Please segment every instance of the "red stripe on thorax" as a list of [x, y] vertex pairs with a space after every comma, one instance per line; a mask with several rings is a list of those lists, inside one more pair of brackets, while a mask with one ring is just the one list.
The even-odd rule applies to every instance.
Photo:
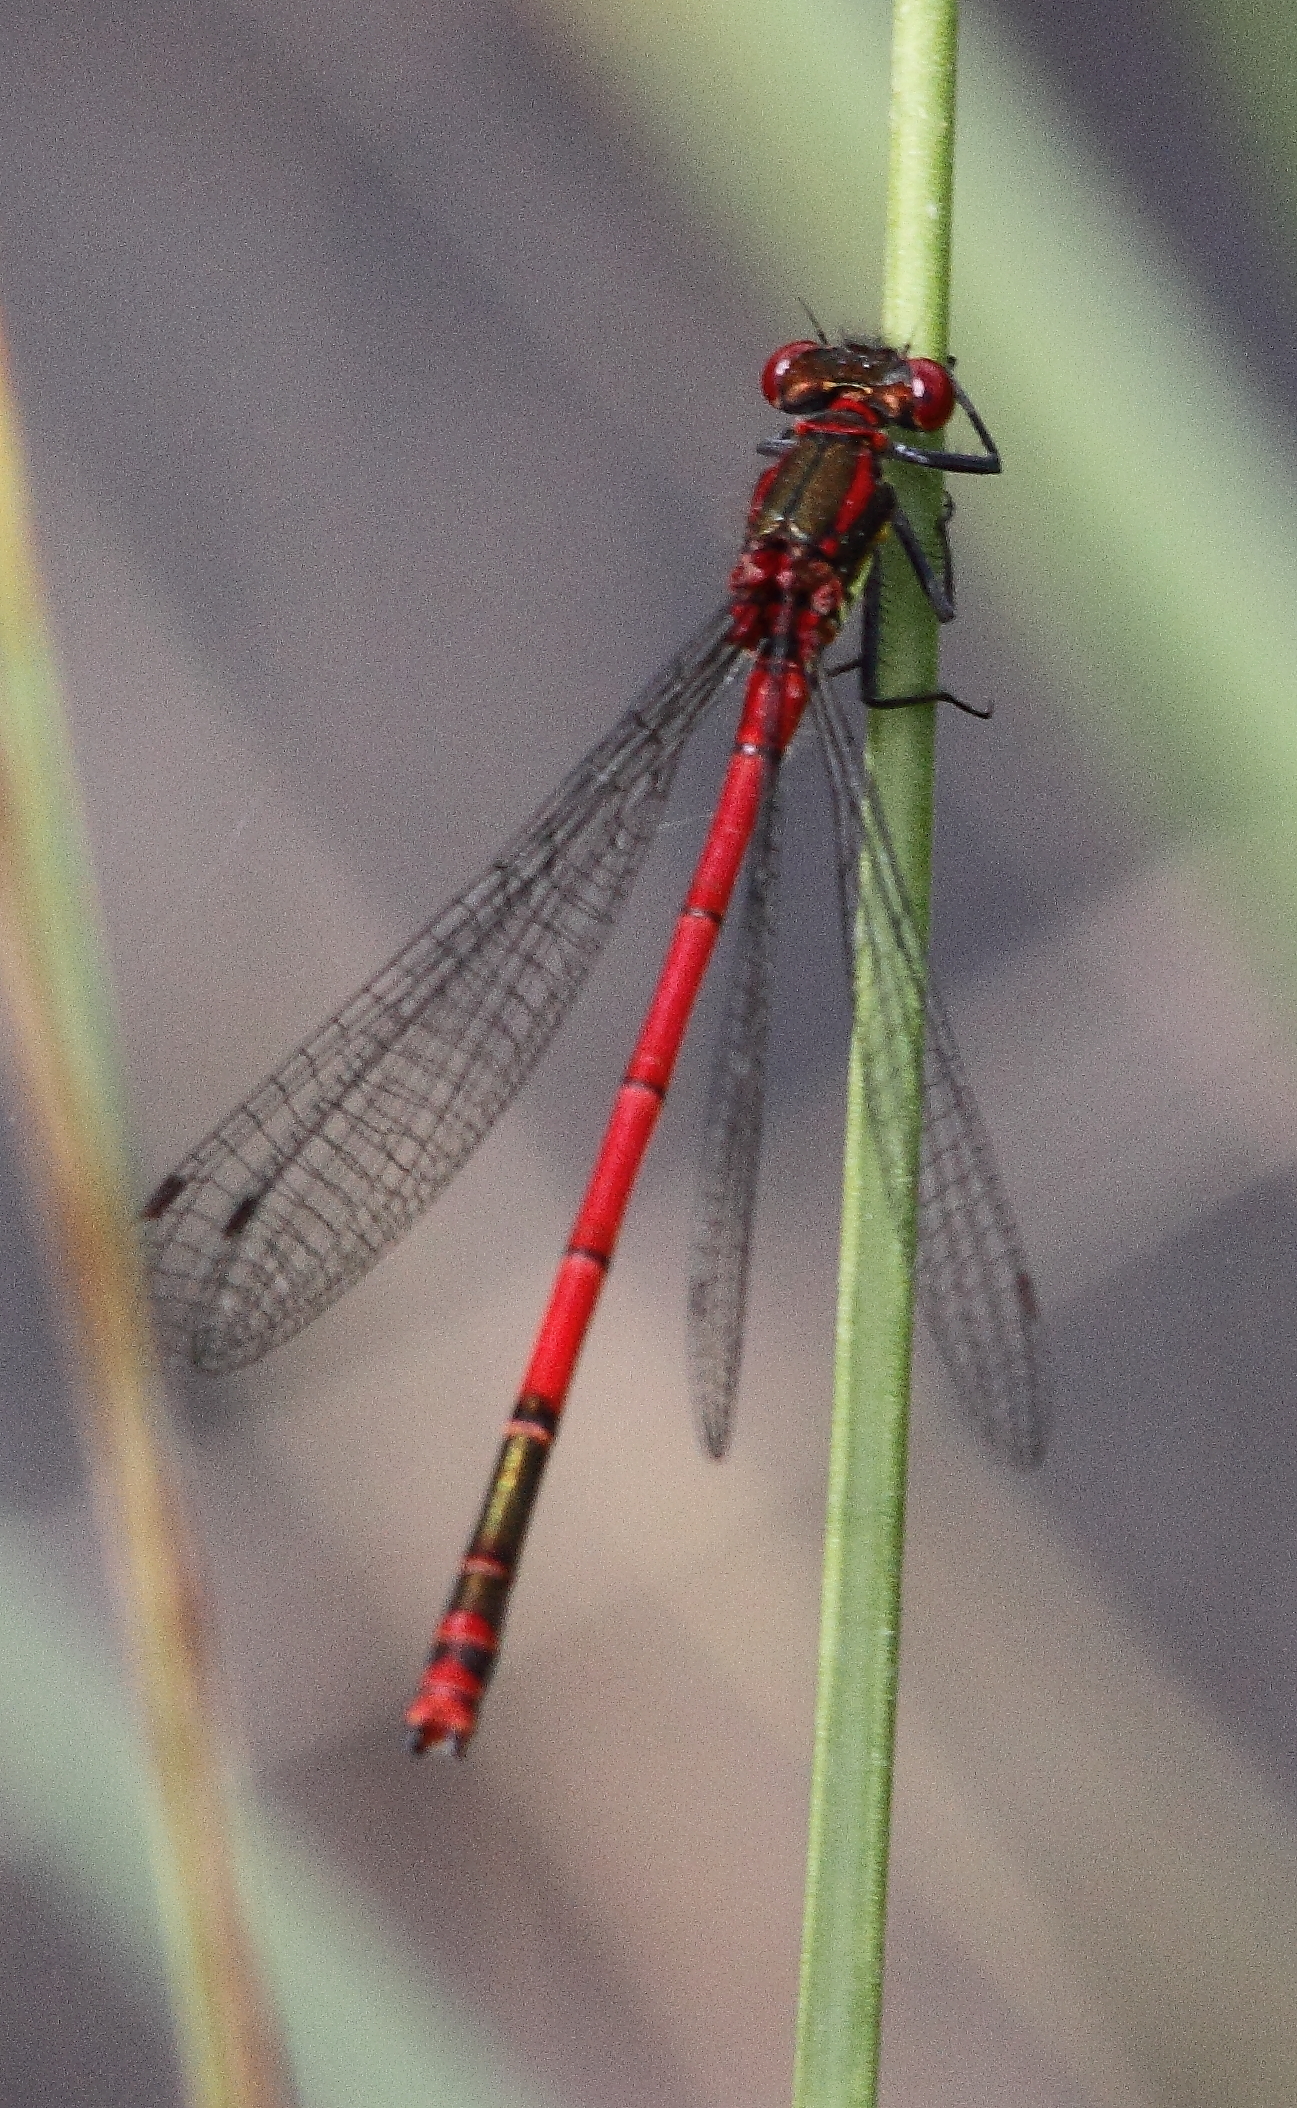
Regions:
[[877, 473], [872, 453], [866, 450], [861, 453], [850, 484], [844, 496], [834, 521], [834, 531], [837, 536], [842, 537], [857, 523], [877, 488]]

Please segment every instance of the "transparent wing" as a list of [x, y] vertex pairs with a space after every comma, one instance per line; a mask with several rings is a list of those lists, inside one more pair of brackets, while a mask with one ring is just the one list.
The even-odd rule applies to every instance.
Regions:
[[820, 681], [811, 703], [832, 790], [844, 935], [853, 973], [857, 930], [869, 950], [875, 999], [862, 1026], [866, 1098], [889, 1198], [900, 1213], [907, 1169], [898, 1152], [908, 1050], [921, 1020], [926, 1036], [917, 1232], [917, 1280], [925, 1315], [975, 1428], [991, 1446], [1018, 1465], [1039, 1461], [1047, 1432], [1048, 1402], [1035, 1298], [1016, 1225], [948, 1018], [926, 972], [925, 947], [917, 929], [876, 787], [861, 762], [858, 741], [839, 701]]
[[163, 1337], [169, 1348], [210, 1371], [240, 1366], [290, 1337], [356, 1282], [441, 1191], [511, 1101], [557, 1030], [606, 939], [654, 836], [683, 745], [738, 663], [722, 609], [549, 798], [496, 863], [452, 902], [161, 1183], [143, 1210], [143, 1235]]
[[772, 770], [749, 855], [744, 910], [736, 935], [723, 1021], [712, 1068], [703, 1157], [700, 1169], [688, 1299], [688, 1345], [693, 1402], [700, 1438], [709, 1454], [720, 1459], [729, 1444], [741, 1361], [752, 1222], [761, 1150], [771, 955], [774, 945], [781, 830], [778, 769]]

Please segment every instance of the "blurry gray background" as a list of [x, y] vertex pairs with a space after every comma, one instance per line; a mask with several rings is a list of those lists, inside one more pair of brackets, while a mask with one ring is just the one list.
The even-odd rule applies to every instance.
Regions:
[[[0, 279], [127, 1047], [141, 1191], [489, 855], [719, 598], [768, 419], [757, 376], [801, 316], [746, 275], [625, 113], [527, 19], [503, 6], [19, 5], [0, 20]], [[817, 768], [795, 761], [765, 1182], [739, 1440], [724, 1472], [694, 1452], [680, 1322], [710, 1003], [647, 1169], [554, 1463], [481, 1737], [466, 1766], [409, 1765], [398, 1730], [710, 800], [727, 734], [718, 724], [688, 759], [655, 860], [554, 1055], [433, 1217], [341, 1309], [239, 1381], [179, 1388], [240, 1737], [264, 1804], [525, 2099], [686, 2107], [784, 2102], [790, 2079], [831, 1358], [846, 1011]], [[950, 684], [997, 707], [992, 725], [941, 726], [935, 955], [1041, 1281], [1058, 1381], [1056, 1440], [1038, 1477], [1006, 1484], [965, 1436], [925, 1349], [919, 1366], [884, 2092], [888, 2104], [1276, 2102], [1291, 2099], [1297, 1693], [1290, 1392], [1297, 1099], [1292, 1035], [1152, 796], [1072, 736], [1046, 655], [1004, 642], [971, 588], [944, 659]], [[1174, 16], [1149, 5], [1016, 22], [1045, 82], [1250, 368], [1266, 359], [1290, 450], [1295, 300], [1243, 168], [1205, 120], [1205, 76], [1173, 61]], [[162, 2002], [84, 1880], [11, 1808], [0, 1917], [0, 2099], [169, 2104], [177, 2095]], [[81, 1636], [116, 1647], [12, 1120], [0, 1136], [0, 1480], [12, 1529]], [[967, 498], [984, 522], [1014, 504], [1012, 435], [964, 362], [1007, 455], [1003, 483]], [[69, 1691], [70, 1737], [97, 1732]]]

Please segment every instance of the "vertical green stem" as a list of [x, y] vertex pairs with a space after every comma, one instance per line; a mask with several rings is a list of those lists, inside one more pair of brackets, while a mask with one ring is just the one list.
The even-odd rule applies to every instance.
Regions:
[[[915, 1234], [913, 1202], [903, 1223], [888, 1205], [866, 1107], [857, 1034], [849, 1080], [836, 1364], [795, 2090], [797, 2108], [874, 2108], [878, 2080], [907, 1464]], [[941, 359], [947, 347], [957, 0], [895, 0], [888, 218], [882, 325], [886, 342]], [[926, 926], [930, 864], [934, 713], [930, 705], [873, 716], [868, 754], [916, 914]], [[881, 693], [921, 693], [937, 685], [936, 622], [900, 551], [884, 554], [887, 616], [879, 674]], [[895, 475], [902, 502], [927, 539], [940, 502], [939, 479], [913, 470]], [[921, 1115], [923, 1028], [917, 1019], [908, 1100], [896, 1151], [917, 1165]], [[858, 975], [857, 1016], [865, 1017], [874, 995], [866, 960]]]
[[[208, 1643], [210, 1621], [172, 1470], [130, 1217], [118, 1113], [117, 1067], [77, 791], [35, 572], [16, 422], [0, 343], [0, 1001], [6, 1009], [37, 1196], [64, 1288], [85, 1375], [87, 1444], [126, 1609], [152, 1762], [157, 1870], [188, 2100], [197, 2108], [267, 2108], [284, 2098], [280, 2062], [244, 1924], [236, 1878]], [[67, 1734], [94, 1738], [97, 1724], [76, 1688], [66, 1691]]]

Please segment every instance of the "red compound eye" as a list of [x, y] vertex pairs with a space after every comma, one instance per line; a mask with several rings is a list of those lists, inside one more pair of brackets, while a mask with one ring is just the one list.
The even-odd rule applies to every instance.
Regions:
[[814, 340], [801, 340], [783, 346], [769, 358], [763, 370], [761, 381], [762, 391], [771, 407], [781, 408], [782, 389], [789, 370], [795, 361], [808, 352], [818, 348]]
[[954, 411], [957, 401], [952, 379], [946, 368], [937, 362], [924, 359], [913, 359], [908, 362], [911, 379], [913, 423], [918, 429], [925, 432], [937, 431], [948, 422]]

